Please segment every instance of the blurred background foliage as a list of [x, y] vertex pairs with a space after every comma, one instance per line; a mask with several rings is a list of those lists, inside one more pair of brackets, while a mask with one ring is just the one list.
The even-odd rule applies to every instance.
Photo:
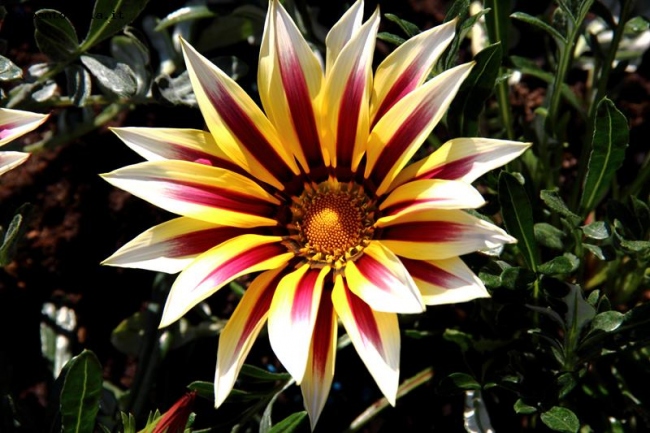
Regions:
[[[402, 383], [396, 408], [389, 408], [344, 336], [340, 339], [334, 387], [316, 431], [571, 432], [650, 432], [650, 153], [647, 139], [650, 135], [650, 3], [642, 0], [554, 0], [416, 1], [379, 1], [384, 17], [375, 58], [376, 64], [397, 45], [424, 29], [459, 16], [458, 36], [433, 73], [473, 58], [477, 63], [444, 120], [420, 151], [425, 154], [455, 136], [478, 136], [530, 141], [533, 149], [499, 173], [489, 173], [476, 183], [488, 202], [478, 215], [501, 224], [520, 241], [516, 246], [463, 257], [491, 291], [492, 298], [459, 305], [432, 307], [423, 315], [402, 317]], [[256, 343], [231, 397], [219, 411], [212, 408], [211, 386], [219, 332], [249, 280], [238, 280], [167, 329], [157, 330], [161, 307], [173, 278], [143, 271], [101, 268], [98, 263], [135, 235], [170, 216], [103, 183], [96, 175], [139, 160], [106, 129], [111, 126], [204, 127], [178, 47], [181, 35], [257, 98], [255, 77], [266, 4], [255, 0], [146, 1], [142, 0], [48, 1], [0, 1], [0, 106], [53, 114], [47, 126], [11, 145], [34, 153], [27, 164], [3, 176], [0, 186], [0, 224], [6, 227], [0, 257], [5, 270], [0, 276], [0, 432], [78, 431], [133, 432], [167, 428], [174, 431], [247, 432], [309, 431], [299, 393], [263, 338]], [[346, 0], [286, 0], [285, 4], [316, 51], [323, 53], [325, 33], [350, 5]], [[378, 3], [366, 1], [367, 14]]]

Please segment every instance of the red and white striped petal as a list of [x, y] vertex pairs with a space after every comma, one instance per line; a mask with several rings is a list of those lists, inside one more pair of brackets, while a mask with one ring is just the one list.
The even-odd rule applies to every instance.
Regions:
[[454, 257], [484, 249], [491, 249], [507, 243], [515, 243], [516, 239], [508, 235], [505, 231], [494, 225], [460, 210], [423, 210], [411, 212], [404, 212], [397, 215], [380, 218], [376, 223], [376, 227], [381, 229], [379, 236], [380, 242], [399, 256], [417, 260], [436, 260]]
[[332, 299], [335, 311], [342, 322], [352, 343], [380, 389], [391, 405], [395, 405], [397, 391], [399, 383], [399, 368], [400, 338], [398, 321], [396, 313], [389, 313], [373, 311], [366, 303], [352, 292], [341, 277], [337, 276], [332, 294]]
[[438, 179], [461, 180], [469, 184], [485, 173], [489, 171], [504, 165], [519, 156], [530, 147], [530, 143], [483, 138], [458, 138], [450, 140], [430, 155], [410, 165], [402, 170], [391, 185], [391, 189], [410, 181], [424, 179]]
[[31, 156], [27, 153], [11, 151], [7, 151], [5, 152], [0, 152], [0, 175], [16, 167], [24, 162]]
[[194, 91], [201, 111], [211, 133], [223, 151], [245, 170], [265, 182], [279, 189], [283, 189], [283, 183], [299, 172], [294, 159], [285, 148], [274, 127], [262, 111], [238, 84], [189, 45], [183, 41], [183, 53]]
[[166, 160], [140, 163], [122, 168], [101, 176], [108, 182], [170, 212], [217, 224], [241, 227], [270, 226], [276, 225], [277, 221], [272, 218], [280, 202], [254, 181], [228, 170], [185, 161]]
[[387, 248], [378, 241], [371, 241], [357, 260], [347, 262], [345, 269], [345, 276], [349, 288], [375, 311], [379, 311], [399, 313], [422, 313], [425, 308], [418, 289], [413, 280], [399, 259]]
[[281, 244], [282, 238], [278, 236], [266, 236], [247, 234], [226, 241], [202, 254], [195, 259], [178, 277], [171, 288], [162, 316], [160, 327], [168, 326], [180, 318], [189, 310], [237, 277], [254, 272], [278, 268], [287, 263], [294, 256]]
[[372, 82], [372, 61], [379, 22], [379, 12], [378, 8], [353, 36], [341, 51], [331, 69], [327, 71], [325, 89], [322, 101], [322, 113], [326, 116], [327, 144], [331, 165], [335, 167], [350, 168], [355, 171], [363, 155], [368, 137], [369, 125], [369, 104]]
[[490, 296], [482, 282], [459, 257], [454, 257], [449, 259], [430, 261], [416, 260], [401, 258], [402, 262], [409, 272], [420, 290], [424, 301], [426, 305], [436, 305], [466, 302], [478, 298], [486, 298]]
[[0, 146], [5, 144], [35, 129], [47, 120], [50, 115], [45, 115], [26, 111], [0, 108]]
[[460, 209], [477, 208], [485, 204], [483, 197], [473, 186], [465, 182], [433, 179], [428, 179], [409, 182], [393, 190], [386, 198], [379, 207], [383, 215], [395, 215], [399, 213], [427, 209]]
[[294, 154], [305, 172], [309, 172], [311, 167], [323, 167], [324, 163], [318, 121], [319, 117], [314, 103], [318, 97], [323, 82], [323, 71], [319, 61], [282, 5], [276, 1], [270, 1], [259, 59], [258, 78], [259, 92], [265, 111], [276, 128], [282, 135], [282, 141]]
[[262, 228], [239, 228], [215, 224], [185, 217], [180, 217], [150, 228], [123, 246], [111, 256], [102, 262], [103, 265], [144, 269], [158, 272], [173, 273], [180, 272], [190, 264], [197, 256], [227, 240], [246, 233], [259, 234], [265, 234]]
[[361, 26], [364, 9], [364, 4], [363, 0], [357, 0], [346, 12], [342, 17], [330, 30], [326, 38], [326, 72], [330, 72], [334, 63], [345, 46], [358, 31]]
[[335, 314], [330, 296], [322, 296], [310, 349], [305, 375], [300, 386], [305, 406], [308, 413], [312, 430], [312, 432], [325, 405], [333, 381], [337, 343], [337, 318]]
[[330, 271], [329, 266], [322, 269], [310, 269], [309, 264], [304, 264], [298, 269], [284, 277], [278, 285], [270, 307], [268, 322], [269, 337], [272, 349], [282, 364], [295, 380], [297, 384], [301, 383], [306, 370], [314, 328], [317, 316], [323, 288], [323, 280]]
[[266, 320], [276, 286], [286, 273], [285, 268], [281, 267], [263, 273], [256, 278], [247, 289], [235, 310], [220, 334], [214, 385], [215, 407], [219, 407], [231, 392], [240, 370], [246, 358]]
[[453, 39], [457, 20], [455, 19], [451, 21], [423, 32], [411, 38], [394, 50], [378, 67], [374, 76], [374, 90], [371, 102], [371, 117], [373, 125], [397, 102], [424, 82], [435, 63]]
[[376, 194], [381, 196], [387, 189], [400, 170], [404, 167], [444, 114], [449, 106], [460, 86], [469, 73], [474, 62], [458, 66], [442, 73], [424, 84], [401, 99], [379, 120], [372, 130], [368, 141], [366, 170], [364, 176], [372, 179], [373, 183], [378, 186]]
[[158, 128], [132, 127], [110, 129], [129, 147], [148, 161], [175, 160], [180, 160], [201, 163], [227, 169], [244, 174], [244, 170], [232, 161], [218, 146], [209, 132], [194, 129]]

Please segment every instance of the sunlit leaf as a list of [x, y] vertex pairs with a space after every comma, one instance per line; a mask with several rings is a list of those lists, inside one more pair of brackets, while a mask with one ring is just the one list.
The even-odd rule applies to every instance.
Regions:
[[531, 406], [525, 403], [520, 399], [518, 399], [515, 403], [513, 409], [514, 407], [515, 412], [519, 414], [529, 414], [534, 413], [537, 411], [537, 407]]
[[611, 235], [611, 231], [610, 227], [608, 223], [603, 221], [596, 221], [592, 223], [581, 227], [585, 236], [594, 239], [600, 240], [607, 239]]
[[570, 253], [566, 253], [562, 256], [558, 256], [554, 258], [549, 261], [544, 263], [539, 266], [538, 271], [543, 274], [549, 275], [564, 274], [568, 274], [574, 272], [578, 268], [580, 261], [576, 256]]
[[15, 80], [21, 78], [23, 74], [22, 69], [17, 66], [12, 62], [4, 56], [0, 56], [0, 81], [10, 81]]
[[612, 101], [606, 98], [598, 103], [597, 112], [592, 143], [592, 148], [587, 167], [587, 171], [583, 185], [583, 193], [581, 197], [581, 209], [584, 215], [592, 210], [602, 198], [608, 189], [615, 174], [622, 164], [625, 156], [625, 150], [628, 145], [629, 131], [627, 120], [623, 114], [617, 109]]
[[58, 11], [53, 9], [41, 9], [34, 14], [34, 22], [35, 30], [34, 37], [37, 45], [42, 52], [57, 61], [64, 61], [71, 57], [79, 49], [79, 43], [75, 29], [72, 24], [65, 15]]
[[115, 94], [122, 97], [135, 95], [137, 88], [136, 81], [132, 69], [127, 65], [107, 56], [97, 55], [85, 55], [81, 57], [81, 61], [96, 79], [101, 88], [110, 94]]
[[92, 14], [87, 35], [81, 45], [80, 51], [86, 51], [96, 44], [113, 35], [130, 23], [141, 13], [148, 1], [149, 0], [96, 0]]
[[214, 17], [218, 15], [217, 14], [204, 5], [188, 5], [180, 8], [163, 18], [157, 25], [154, 30], [159, 31], [182, 22]]
[[87, 99], [91, 94], [92, 89], [91, 78], [89, 73], [86, 69], [79, 65], [68, 65], [65, 69], [68, 93], [74, 105], [79, 107], [84, 106]]
[[62, 433], [93, 433], [97, 414], [98, 413], [103, 381], [102, 376], [102, 368], [97, 358], [93, 352], [84, 350], [81, 354], [71, 359], [64, 369], [65, 377], [60, 398], [60, 409], [62, 421]]
[[577, 433], [580, 427], [580, 423], [576, 415], [569, 409], [558, 406], [554, 406], [548, 411], [541, 413], [540, 417], [543, 423], [552, 430], [564, 433]]

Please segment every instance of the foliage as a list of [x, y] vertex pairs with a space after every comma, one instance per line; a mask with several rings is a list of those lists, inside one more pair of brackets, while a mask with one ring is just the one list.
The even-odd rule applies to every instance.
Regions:
[[[617, 84], [643, 57], [625, 43], [648, 30], [648, 20], [636, 12], [633, 0], [616, 1], [616, 12], [595, 0], [550, 0], [533, 9], [528, 2], [487, 0], [481, 13], [470, 15], [469, 0], [456, 0], [448, 11], [446, 21], [458, 17], [458, 34], [433, 75], [469, 56], [470, 41], [482, 47], [473, 57], [477, 64], [461, 88], [441, 128], [430, 137], [423, 152], [432, 151], [447, 135], [492, 137], [533, 142], [532, 150], [500, 172], [487, 174], [477, 182], [488, 202], [479, 215], [502, 224], [519, 242], [502, 250], [464, 257], [490, 291], [492, 298], [458, 306], [432, 308], [421, 318], [402, 317], [405, 338], [402, 381], [397, 411], [407, 411], [418, 429], [446, 426], [449, 431], [495, 431], [640, 432], [650, 429], [650, 329], [650, 152], [634, 143]], [[155, 16], [146, 0], [98, 0], [82, 26], [51, 7], [33, 13], [34, 43], [48, 62], [30, 65], [26, 74], [7, 57], [0, 56], [3, 107], [55, 113], [56, 132], [29, 146], [30, 152], [70, 145], [120, 116], [147, 106], [163, 106], [173, 110], [196, 105], [178, 46], [178, 36], [186, 38], [201, 52], [210, 54], [224, 71], [253, 91], [255, 56], [236, 57], [244, 45], [256, 52], [264, 23], [265, 5], [258, 1], [221, 2], [191, 1], [163, 16]], [[87, 349], [71, 359], [51, 387], [46, 420], [55, 431], [155, 431], [163, 410], [183, 394], [155, 398], [167, 390], [164, 380], [177, 369], [191, 370], [192, 352], [198, 344], [213, 345], [228, 315], [211, 311], [209, 303], [178, 324], [158, 331], [161, 305], [171, 281], [161, 274], [154, 282], [147, 307], [122, 320], [110, 338], [115, 349], [138, 365], [129, 388], [102, 379], [101, 359]], [[277, 371], [273, 361], [261, 356], [265, 363], [244, 366], [235, 389], [221, 410], [212, 409], [212, 378], [198, 377], [185, 385], [197, 395], [197, 401], [172, 410], [185, 413], [183, 428], [191, 432], [224, 431], [296, 432], [310, 430], [290, 376]], [[346, 336], [340, 338], [336, 384], [358, 394], [333, 393], [331, 407], [345, 407], [348, 399], [361, 401], [367, 408], [341, 417], [327, 409], [317, 431], [360, 431], [372, 422], [378, 431], [393, 431], [387, 401], [361, 396], [374, 386], [348, 355]], [[0, 430], [23, 433], [25, 414], [12, 391], [1, 382]], [[309, 13], [309, 1], [286, 2], [316, 51], [324, 48], [322, 23]], [[31, 207], [23, 206], [3, 232], [0, 262], [8, 266], [25, 231], [25, 220]], [[420, 32], [418, 25], [387, 12], [388, 26], [378, 35], [386, 48], [398, 45]], [[544, 99], [529, 113], [512, 103], [514, 91], [524, 85], [539, 86]], [[534, 35], [543, 47], [536, 57], [526, 57], [527, 39], [516, 40], [518, 34]], [[454, 405], [452, 422], [432, 405]], [[241, 296], [246, 281], [231, 283], [232, 297]], [[338, 376], [342, 363], [354, 373]], [[576, 93], [574, 73], [585, 86]], [[10, 5], [4, 19], [11, 20]]]

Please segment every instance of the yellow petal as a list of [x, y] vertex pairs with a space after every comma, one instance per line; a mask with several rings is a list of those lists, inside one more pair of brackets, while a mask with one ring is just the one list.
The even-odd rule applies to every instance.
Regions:
[[252, 180], [228, 170], [185, 161], [166, 160], [147, 162], [125, 167], [101, 176], [108, 182], [170, 212], [217, 224], [241, 227], [273, 226], [278, 224], [273, 217], [280, 202]]
[[383, 194], [400, 171], [404, 167], [444, 114], [449, 106], [458, 89], [471, 70], [473, 63], [468, 63], [448, 70], [430, 80], [398, 101], [378, 122], [373, 129], [369, 137], [367, 155], [367, 163], [364, 177], [371, 179], [377, 186], [377, 195]]
[[210, 131], [225, 153], [247, 171], [263, 181], [281, 190], [284, 184], [299, 172], [294, 159], [285, 148], [275, 129], [262, 111], [238, 84], [196, 51], [190, 45], [183, 41], [183, 53], [197, 101]]
[[217, 246], [200, 255], [181, 273], [172, 286], [163, 311], [160, 327], [165, 327], [176, 321], [197, 304], [207, 298], [229, 282], [238, 277], [249, 273], [282, 267], [292, 256], [281, 243], [281, 237], [246, 234], [236, 237]]
[[326, 71], [330, 71], [334, 63], [345, 46], [360, 29], [362, 21], [364, 9], [364, 4], [363, 0], [357, 0], [346, 12], [342, 17], [330, 30], [326, 38], [326, 45], [327, 49], [326, 56]]

